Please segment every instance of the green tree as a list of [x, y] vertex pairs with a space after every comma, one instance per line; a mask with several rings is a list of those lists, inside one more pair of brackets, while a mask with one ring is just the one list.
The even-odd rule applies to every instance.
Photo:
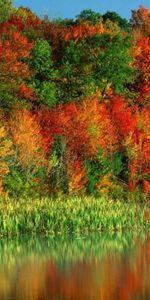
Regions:
[[37, 39], [35, 43], [34, 47], [32, 51], [32, 56], [29, 62], [30, 69], [33, 71], [33, 75], [30, 80], [29, 82], [29, 86], [31, 86], [36, 92], [37, 97], [37, 101], [41, 104], [45, 104], [49, 107], [51, 108], [56, 102], [56, 87], [55, 83], [56, 75], [57, 72], [54, 70], [52, 58], [52, 52], [51, 48], [49, 44], [46, 40], [41, 39]]
[[94, 38], [97, 49], [97, 54], [93, 58], [94, 72], [94, 76], [97, 83], [101, 91], [105, 92], [105, 88], [110, 85], [116, 93], [125, 93], [125, 94], [129, 92], [127, 88], [128, 83], [132, 82], [133, 78], [133, 71], [131, 65], [132, 59], [130, 53], [130, 49], [131, 45], [129, 36], [123, 37], [120, 33], [112, 37], [107, 34], [103, 34], [105, 35], [98, 36]]
[[2, 23], [8, 19], [12, 12], [13, 11], [12, 0], [0, 0], [0, 23]]
[[105, 23], [108, 19], [115, 23], [117, 23], [122, 30], [127, 31], [128, 31], [130, 26], [128, 21], [124, 18], [122, 18], [115, 12], [111, 12], [110, 11], [106, 12], [103, 16], [103, 20]]
[[85, 9], [87, 10], [83, 10], [80, 14], [76, 16], [78, 22], [87, 21], [88, 21], [89, 24], [94, 25], [102, 20], [102, 15], [100, 13], [92, 11], [91, 9]]
[[113, 35], [105, 34], [96, 34], [95, 36], [86, 38], [78, 42], [71, 40], [64, 50], [62, 62], [60, 69], [61, 79], [59, 88], [63, 102], [66, 102], [74, 100], [79, 101], [85, 97], [94, 95], [99, 88], [104, 96], [107, 87], [111, 87], [117, 94], [122, 93], [129, 94], [128, 85], [133, 79], [133, 70], [130, 64], [132, 60], [130, 53], [130, 49], [131, 45], [129, 36], [123, 37], [122, 34]]
[[97, 89], [94, 77], [93, 76], [93, 70], [91, 50], [92, 45], [88, 46], [86, 41], [82, 41], [77, 43], [74, 41], [70, 41], [69, 44], [64, 50], [63, 57], [60, 69], [60, 73], [61, 79], [59, 87], [61, 93], [60, 97], [61, 101], [65, 102], [69, 102], [73, 100], [78, 101], [84, 97], [94, 95]]

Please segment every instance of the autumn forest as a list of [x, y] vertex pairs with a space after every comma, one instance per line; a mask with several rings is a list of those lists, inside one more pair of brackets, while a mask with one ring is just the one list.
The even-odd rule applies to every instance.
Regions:
[[50, 20], [46, 15], [42, 20], [29, 9], [24, 7], [14, 8], [11, 3], [2, 0], [0, 18], [0, 192], [2, 197], [39, 196], [72, 195], [87, 195], [98, 196], [104, 193], [112, 196], [125, 198], [126, 192], [133, 193], [140, 193], [144, 197], [148, 197], [150, 192], [150, 38], [150, 11], [142, 6], [137, 10], [133, 10], [131, 20], [127, 21], [114, 12], [108, 12], [103, 15], [90, 10], [84, 10], [74, 19], [60, 19]]

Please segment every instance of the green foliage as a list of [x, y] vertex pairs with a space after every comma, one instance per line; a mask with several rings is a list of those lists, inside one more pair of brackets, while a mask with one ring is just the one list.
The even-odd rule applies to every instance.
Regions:
[[98, 87], [96, 83], [95, 79], [93, 75], [93, 69], [91, 51], [91, 47], [87, 45], [85, 41], [80, 43], [80, 42], [76, 43], [75, 41], [70, 41], [69, 45], [64, 49], [63, 57], [61, 65], [60, 74], [61, 78], [62, 78], [60, 87], [61, 91], [61, 101], [68, 102], [75, 100], [79, 101], [79, 99], [83, 99], [84, 97], [94, 95]]
[[53, 64], [52, 61], [51, 54], [52, 56], [52, 51], [50, 46], [46, 40], [41, 39], [37, 39], [35, 43], [34, 47], [32, 51], [32, 57], [30, 63], [30, 67], [35, 69], [35, 76], [37, 76], [40, 80], [40, 75], [41, 77], [42, 80], [44, 76], [45, 79], [52, 78], [51, 69]]
[[129, 30], [130, 25], [128, 21], [124, 18], [120, 17], [116, 12], [112, 12], [108, 11], [101, 17], [103, 17], [103, 21], [106, 22], [108, 19], [115, 23], [117, 23], [122, 30], [127, 31]]
[[1, 0], [0, 3], [0, 23], [5, 22], [3, 21], [7, 21], [7, 20], [13, 11], [12, 0]]
[[91, 9], [87, 9], [85, 10], [84, 10], [76, 17], [78, 22], [88, 21], [89, 24], [94, 25], [101, 21], [102, 19], [102, 15], [100, 13], [92, 11]]
[[5, 181], [5, 188], [7, 191], [9, 196], [17, 198], [24, 197], [33, 197], [36, 193], [35, 189], [33, 188], [36, 186], [36, 182], [34, 182], [34, 178], [33, 174], [28, 174], [28, 178], [20, 171], [16, 169], [13, 168], [10, 173], [6, 176]]
[[[113, 154], [112, 157], [106, 157], [102, 155], [102, 151], [98, 151], [100, 152], [96, 155], [95, 154], [94, 160], [90, 161], [85, 160], [84, 165], [86, 168], [87, 172], [86, 177], [88, 180], [86, 185], [87, 191], [88, 194], [97, 196], [100, 192], [97, 190], [97, 186], [101, 181], [103, 177], [103, 176], [111, 174], [112, 177], [111, 182], [110, 188], [111, 192], [110, 195], [115, 199], [122, 195], [123, 198], [123, 196], [126, 191], [125, 187], [120, 182], [113, 178], [115, 178], [119, 177], [124, 169], [123, 160], [122, 154], [118, 152]], [[113, 194], [113, 190], [117, 190], [116, 195], [114, 198], [115, 192]]]
[[60, 88], [61, 92], [61, 102], [63, 98], [65, 102], [76, 100], [83, 99], [84, 97], [94, 95], [99, 88], [102, 92], [103, 95], [109, 84], [116, 93], [123, 93], [128, 94], [129, 92], [127, 87], [129, 83], [133, 82], [133, 77], [134, 73], [131, 64], [132, 60], [131, 56], [130, 51], [131, 44], [129, 36], [123, 37], [119, 33], [113, 37], [108, 34], [99, 35], [99, 33], [93, 37], [89, 38], [77, 43], [76, 41], [70, 41], [69, 45], [65, 48], [61, 65], [60, 74], [62, 79]]
[[87, 161], [87, 159], [84, 163], [84, 165], [86, 169], [86, 177], [88, 180], [86, 184], [87, 193], [91, 195], [99, 196], [99, 192], [97, 189], [97, 184], [99, 184], [103, 176], [111, 172], [111, 165], [109, 159], [108, 159], [103, 156], [101, 151], [99, 151], [98, 155], [95, 155], [94, 159], [91, 161]]
[[67, 18], [63, 19], [60, 17], [58, 17], [54, 19], [53, 22], [55, 25], [64, 26], [69, 27], [74, 25], [75, 23], [73, 19], [69, 19]]
[[80, 233], [96, 231], [103, 232], [112, 232], [119, 231], [117, 232], [135, 230], [136, 232], [149, 226], [144, 217], [144, 212], [145, 208], [139, 207], [134, 204], [129, 204], [118, 201], [114, 202], [106, 198], [71, 198], [63, 199], [59, 198], [54, 200], [48, 198], [38, 199], [30, 199], [25, 197], [20, 199], [20, 201], [16, 201], [16, 199], [0, 200], [0, 236], [12, 236], [26, 233], [30, 234], [35, 233], [55, 234], [72, 233]]
[[56, 103], [57, 102], [56, 97], [56, 86], [54, 82], [48, 81], [44, 81], [40, 83], [39, 84], [37, 87], [37, 94], [38, 100], [42, 105], [42, 103], [47, 105], [50, 108], [52, 108]]
[[50, 158], [51, 166], [50, 171], [48, 177], [48, 181], [50, 194], [61, 193], [61, 192], [65, 193], [68, 192], [68, 185], [67, 166], [66, 151], [66, 147], [65, 140], [59, 135], [55, 137], [55, 139], [54, 144], [52, 149]]
[[107, 34], [99, 36], [95, 37], [95, 42], [98, 48], [98, 56], [94, 59], [93, 63], [95, 63], [95, 79], [98, 83], [100, 89], [104, 92], [109, 83], [113, 89], [117, 93], [127, 93], [127, 84], [133, 81], [133, 70], [130, 64], [132, 60], [129, 50], [131, 46], [129, 35], [124, 38], [119, 34], [113, 37]]
[[29, 81], [31, 87], [33, 87], [36, 91], [37, 97], [37, 101], [42, 104], [46, 104], [49, 108], [52, 108], [55, 103], [56, 105], [56, 85], [54, 81], [57, 77], [57, 73], [58, 72], [54, 71], [52, 57], [52, 50], [49, 44], [46, 40], [41, 39], [37, 39], [31, 54], [32, 54], [32, 56], [29, 62], [29, 65], [32, 70], [34, 70], [34, 74]]
[[111, 164], [112, 170], [113, 175], [115, 176], [119, 176], [121, 172], [122, 172], [124, 168], [123, 164], [123, 160], [122, 153], [117, 152], [117, 154], [116, 152], [113, 156], [113, 159]]

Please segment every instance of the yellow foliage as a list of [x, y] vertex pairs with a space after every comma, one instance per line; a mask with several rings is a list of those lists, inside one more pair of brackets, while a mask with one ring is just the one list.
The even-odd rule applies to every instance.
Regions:
[[4, 193], [3, 188], [3, 180], [5, 176], [9, 173], [9, 166], [8, 157], [12, 155], [13, 153], [12, 146], [12, 142], [8, 139], [6, 130], [2, 124], [0, 124], [0, 194], [2, 194]]
[[16, 149], [17, 159], [19, 163], [24, 169], [29, 171], [34, 169], [35, 170], [45, 161], [44, 158], [44, 153], [42, 147], [42, 140], [40, 132], [40, 127], [36, 119], [32, 114], [32, 113], [26, 110], [19, 110], [21, 111], [16, 111], [12, 116], [10, 122], [11, 131], [13, 139]]

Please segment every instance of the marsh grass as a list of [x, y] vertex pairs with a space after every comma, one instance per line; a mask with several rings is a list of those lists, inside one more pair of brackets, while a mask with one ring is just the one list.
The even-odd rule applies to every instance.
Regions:
[[25, 234], [37, 234], [42, 233], [47, 235], [51, 235], [71, 233], [102, 232], [121, 232], [133, 230], [137, 231], [145, 228], [149, 226], [148, 221], [146, 221], [144, 213], [146, 207], [133, 203], [127, 203], [119, 201], [111, 201], [104, 197], [99, 198], [85, 197], [72, 197], [67, 198], [62, 198], [52, 199], [48, 198], [38, 199], [21, 199], [17, 201], [14, 199], [0, 200], [0, 236], [11, 236]]

